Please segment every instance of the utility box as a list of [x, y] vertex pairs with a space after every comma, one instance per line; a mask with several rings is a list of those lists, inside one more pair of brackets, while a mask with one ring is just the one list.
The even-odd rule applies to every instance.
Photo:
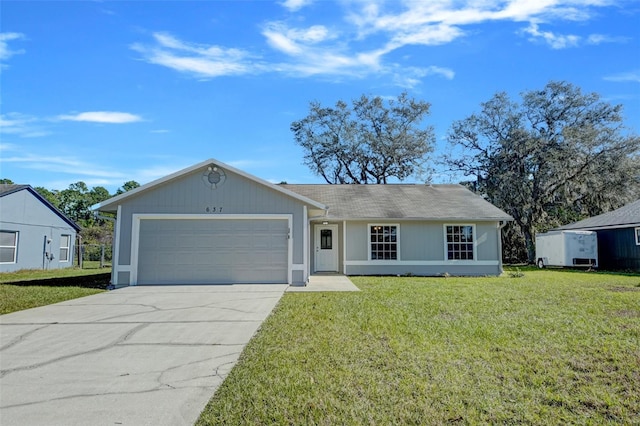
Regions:
[[543, 268], [547, 266], [570, 267], [598, 267], [598, 256], [597, 233], [593, 231], [584, 231], [558, 230], [536, 235], [536, 263], [539, 268]]

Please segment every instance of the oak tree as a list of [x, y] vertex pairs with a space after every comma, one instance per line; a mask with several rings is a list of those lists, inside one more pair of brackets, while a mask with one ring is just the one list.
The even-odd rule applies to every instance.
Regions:
[[351, 106], [341, 100], [336, 103], [334, 107], [324, 107], [318, 102], [311, 102], [309, 116], [290, 124], [296, 143], [304, 149], [304, 164], [330, 184], [386, 184], [391, 177], [401, 181], [419, 173], [433, 147], [435, 137], [431, 126], [422, 126], [423, 119], [429, 114], [430, 104], [409, 97], [405, 92], [394, 99], [388, 101], [379, 96], [371, 97], [364, 95], [353, 101]]
[[597, 93], [583, 93], [581, 89], [569, 83], [551, 81], [543, 89], [524, 92], [520, 103], [512, 101], [505, 93], [499, 93], [481, 105], [481, 111], [454, 123], [447, 137], [454, 150], [444, 158], [450, 169], [470, 177], [476, 190], [490, 201], [514, 217], [514, 228], [506, 233], [513, 239], [504, 245], [512, 250], [514, 242], [521, 241], [529, 261], [533, 261], [535, 254], [534, 239], [537, 232], [614, 209], [638, 197], [640, 193], [639, 155], [640, 149], [640, 138], [630, 133], [623, 125], [622, 107], [604, 102]]

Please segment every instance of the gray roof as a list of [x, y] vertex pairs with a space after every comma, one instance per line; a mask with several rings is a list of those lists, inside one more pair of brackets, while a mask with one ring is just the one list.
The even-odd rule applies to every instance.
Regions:
[[416, 219], [439, 220], [512, 220], [510, 216], [487, 201], [460, 185], [452, 184], [427, 185], [421, 184], [347, 185], [331, 185], [327, 184], [305, 185], [283, 184], [282, 187], [329, 206], [328, 218], [337, 219]]
[[29, 185], [19, 184], [0, 184], [0, 196], [2, 196], [10, 194], [14, 192], [16, 192], [29, 187]]
[[618, 209], [573, 223], [557, 228], [563, 230], [578, 229], [591, 230], [609, 228], [623, 228], [640, 226], [640, 199], [639, 199]]

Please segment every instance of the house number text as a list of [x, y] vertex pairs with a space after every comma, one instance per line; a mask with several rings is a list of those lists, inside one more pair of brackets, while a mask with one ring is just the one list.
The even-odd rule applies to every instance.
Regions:
[[208, 213], [222, 213], [223, 211], [223, 207], [221, 206], [217, 206], [211, 207], [207, 206], [204, 210]]

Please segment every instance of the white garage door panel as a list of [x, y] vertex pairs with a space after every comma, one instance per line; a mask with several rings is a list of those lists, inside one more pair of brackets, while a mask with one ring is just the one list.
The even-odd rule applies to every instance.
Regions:
[[288, 221], [283, 219], [141, 219], [139, 231], [138, 266], [137, 284], [184, 284], [237, 283], [286, 283], [288, 275]]

